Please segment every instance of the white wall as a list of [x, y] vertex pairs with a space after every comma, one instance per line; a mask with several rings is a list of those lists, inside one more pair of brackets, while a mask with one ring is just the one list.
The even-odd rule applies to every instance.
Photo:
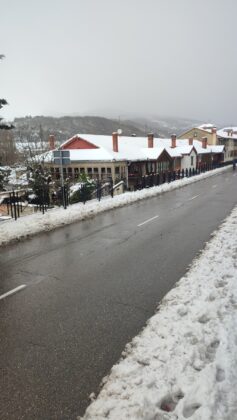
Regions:
[[[184, 155], [181, 160], [181, 170], [188, 168], [186, 169], [192, 168], [196, 169], [196, 162], [197, 156], [194, 150], [193, 149], [190, 155]], [[193, 165], [191, 165], [191, 157], [193, 157]]]

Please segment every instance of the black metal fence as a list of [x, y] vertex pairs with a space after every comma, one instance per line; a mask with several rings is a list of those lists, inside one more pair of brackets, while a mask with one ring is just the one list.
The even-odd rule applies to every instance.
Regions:
[[168, 183], [186, 178], [190, 178], [205, 172], [225, 166], [229, 165], [231, 163], [222, 163], [214, 164], [204, 163], [198, 168], [193, 167], [175, 171], [168, 171], [157, 173], [152, 173], [136, 179], [137, 182], [134, 185], [134, 190], [139, 190], [152, 187], [162, 185], [160, 184]]
[[37, 204], [29, 204], [27, 200], [27, 194], [26, 192], [23, 196], [21, 192], [12, 190], [14, 191], [6, 192], [5, 191], [5, 196], [4, 200], [2, 204], [6, 206], [7, 213], [10, 217], [15, 219], [16, 221], [22, 214], [30, 206], [34, 208], [34, 211], [40, 211], [44, 214], [50, 206], [49, 200], [44, 198], [44, 194], [42, 194], [42, 198], [38, 200]]

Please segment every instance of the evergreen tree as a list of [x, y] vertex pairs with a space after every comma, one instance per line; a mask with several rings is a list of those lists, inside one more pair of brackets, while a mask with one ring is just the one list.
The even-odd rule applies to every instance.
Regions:
[[80, 176], [78, 182], [78, 189], [71, 194], [70, 199], [70, 204], [73, 204], [79, 202], [84, 202], [84, 203], [92, 198], [92, 193], [95, 189], [95, 185], [93, 181], [84, 174], [80, 174]]
[[[13, 128], [13, 125], [1, 122], [2, 120], [2, 118], [0, 118], [0, 129], [3, 129], [8, 130]], [[4, 108], [2, 107], [4, 106], [8, 104], [9, 103], [5, 100], [7, 99], [0, 99], [0, 109]], [[0, 54], [0, 60], [4, 58], [5, 56], [2, 54]]]
[[29, 185], [32, 189], [36, 197], [35, 200], [35, 204], [45, 205], [49, 205], [50, 201], [49, 192], [50, 194], [50, 187], [49, 185], [51, 181], [51, 176], [45, 172], [41, 166], [39, 164], [39, 167], [32, 172], [31, 177], [29, 180]]

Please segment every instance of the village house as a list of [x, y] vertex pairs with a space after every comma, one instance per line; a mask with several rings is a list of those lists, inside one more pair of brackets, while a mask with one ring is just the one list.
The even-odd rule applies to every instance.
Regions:
[[[60, 147], [61, 150], [68, 150], [70, 153], [70, 165], [63, 167], [64, 177], [67, 178], [77, 179], [80, 174], [85, 174], [90, 177], [102, 181], [107, 181], [111, 180], [116, 183], [123, 179], [127, 186], [133, 188], [141, 177], [148, 174], [173, 170], [173, 158], [165, 149], [164, 145], [155, 146], [155, 140], [153, 134], [149, 134], [147, 138], [131, 137], [126, 137], [120, 136], [116, 131], [112, 136], [92, 135], [77, 135], [63, 143]], [[60, 178], [60, 167], [54, 164], [52, 152], [40, 156], [46, 166], [50, 167], [53, 177]]]
[[[202, 164], [223, 161], [223, 154], [224, 146], [207, 146], [207, 138], [200, 141], [192, 139], [177, 139], [176, 135], [172, 135], [170, 139], [163, 139], [157, 138], [151, 133], [146, 137], [133, 137], [121, 136], [116, 132], [111, 135], [113, 136], [78, 134], [61, 144], [60, 149], [65, 151], [69, 151], [70, 160], [70, 164], [63, 166], [63, 177], [76, 180], [80, 174], [85, 174], [91, 178], [101, 181], [111, 181], [115, 184], [123, 179], [128, 188], [133, 189], [140, 181], [142, 177], [146, 175], [180, 170], [195, 169]], [[53, 178], [60, 179], [60, 166], [54, 162], [53, 156], [54, 142], [54, 135], [49, 138], [51, 151], [41, 155], [41, 159], [48, 168], [49, 166]]]
[[[207, 151], [201, 155], [198, 162], [212, 161], [216, 162], [223, 161], [227, 162], [228, 161], [233, 160], [234, 157], [237, 157], [237, 127], [225, 128], [218, 130], [216, 128], [213, 124], [203, 124], [198, 127], [191, 128], [191, 129], [179, 135], [178, 139], [192, 138], [195, 140], [203, 141], [207, 142]], [[222, 148], [217, 146], [223, 146]], [[211, 145], [212, 149], [209, 148]]]
[[197, 127], [194, 127], [186, 131], [180, 135], [179, 134], [178, 139], [187, 139], [192, 138], [195, 140], [203, 141], [202, 140], [203, 137], [207, 138], [207, 144], [210, 145], [217, 145], [219, 144], [217, 140], [217, 131], [216, 127], [212, 124], [203, 124]]
[[217, 131], [217, 135], [218, 141], [219, 144], [223, 144], [225, 145], [226, 153], [226, 160], [228, 161], [232, 161], [232, 160], [237, 158], [237, 127], [226, 127]]

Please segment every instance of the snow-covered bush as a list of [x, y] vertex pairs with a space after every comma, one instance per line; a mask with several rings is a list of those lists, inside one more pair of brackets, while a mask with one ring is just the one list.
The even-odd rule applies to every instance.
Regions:
[[85, 202], [91, 199], [92, 198], [92, 194], [95, 189], [95, 185], [94, 181], [89, 178], [84, 174], [81, 174], [79, 178], [78, 183], [71, 186], [70, 191], [70, 195], [69, 200], [71, 205], [72, 204], [79, 202]]

